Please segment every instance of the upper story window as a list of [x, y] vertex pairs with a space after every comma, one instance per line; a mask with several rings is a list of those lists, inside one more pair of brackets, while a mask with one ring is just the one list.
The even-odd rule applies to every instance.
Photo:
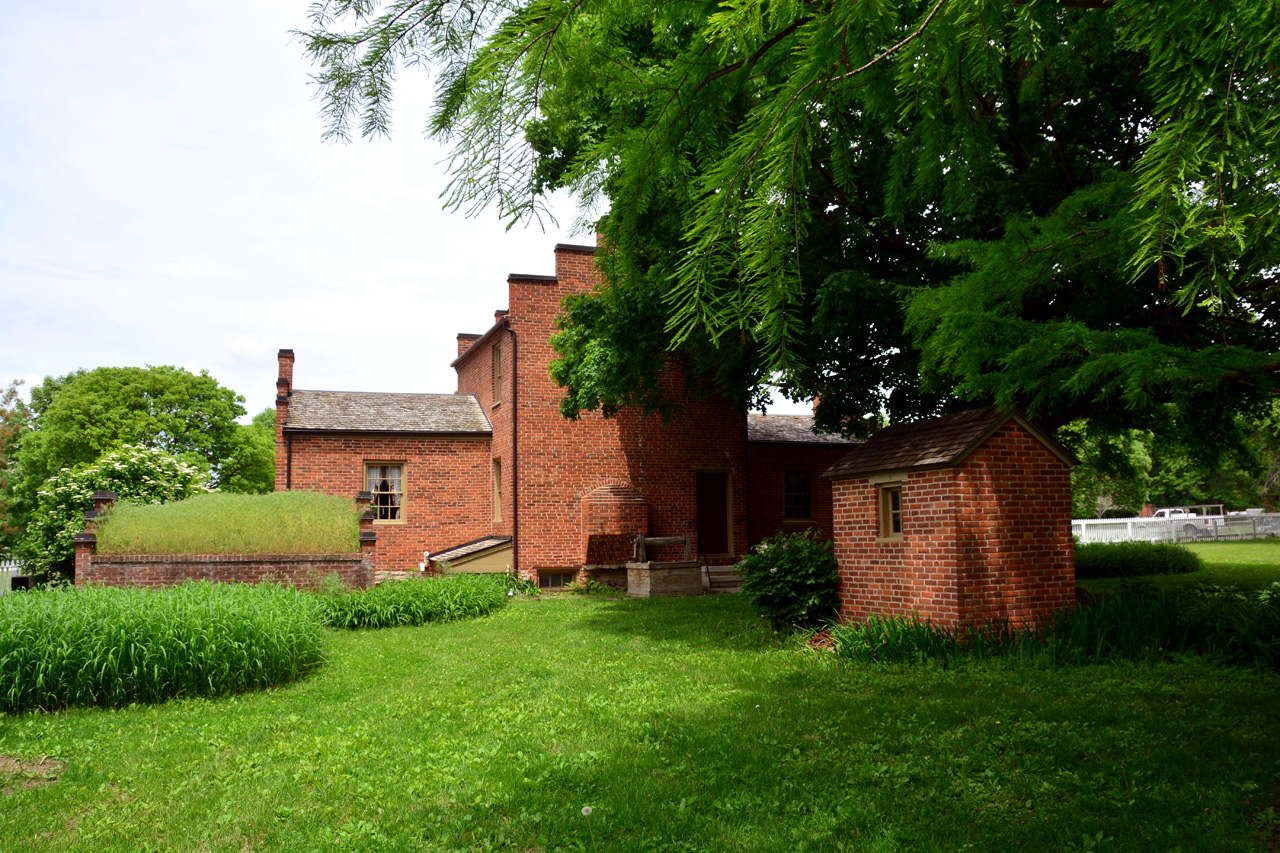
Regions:
[[502, 400], [502, 346], [500, 342], [495, 342], [492, 348], [493, 403], [498, 405]]
[[793, 521], [812, 520], [812, 477], [809, 469], [784, 469], [784, 520]]
[[373, 494], [372, 507], [376, 521], [403, 521], [403, 466], [398, 464], [370, 463], [366, 465], [366, 480], [367, 490]]

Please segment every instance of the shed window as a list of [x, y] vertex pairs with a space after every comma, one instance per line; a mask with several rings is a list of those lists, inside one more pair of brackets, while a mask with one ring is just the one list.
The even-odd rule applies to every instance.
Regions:
[[403, 493], [402, 464], [371, 463], [366, 465], [366, 474], [367, 490], [373, 494], [372, 507], [377, 521], [403, 521]]
[[785, 469], [784, 474], [784, 519], [789, 521], [812, 520], [812, 483], [811, 472], [807, 469]]
[[882, 484], [879, 488], [879, 529], [881, 538], [901, 538], [903, 534], [902, 491], [900, 483]]

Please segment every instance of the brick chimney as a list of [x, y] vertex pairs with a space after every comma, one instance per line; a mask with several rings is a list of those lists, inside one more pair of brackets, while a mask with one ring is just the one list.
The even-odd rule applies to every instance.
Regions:
[[278, 491], [286, 489], [287, 479], [287, 451], [283, 430], [288, 418], [289, 401], [292, 391], [294, 353], [292, 349], [279, 349], [278, 354], [278, 372], [276, 400], [276, 420], [275, 489]]

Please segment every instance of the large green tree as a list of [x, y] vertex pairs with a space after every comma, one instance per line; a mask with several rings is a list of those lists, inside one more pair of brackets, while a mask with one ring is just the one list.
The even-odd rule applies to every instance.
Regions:
[[162, 451], [201, 468], [211, 486], [217, 487], [254, 469], [255, 443], [247, 428], [235, 422], [244, 413], [243, 398], [204, 372], [197, 374], [171, 366], [151, 367], [101, 367], [49, 378], [32, 388], [26, 428], [18, 441], [9, 492], [13, 522], [25, 528], [36, 505], [37, 493], [49, 479], [62, 470], [93, 463], [107, 451], [129, 444]]
[[[624, 0], [333, 0], [315, 5], [307, 41], [332, 136], [387, 132], [395, 74], [401, 65], [432, 64], [441, 76], [431, 132], [455, 144], [450, 201], [466, 211], [490, 204], [512, 220], [538, 215], [546, 191], [568, 186], [606, 235], [605, 272], [620, 295], [578, 299], [567, 311], [557, 377], [569, 390], [567, 409], [639, 403], [653, 408], [658, 354], [718, 347], [747, 386], [776, 381], [796, 397], [819, 394], [819, 424], [859, 433], [883, 410], [896, 420], [924, 414], [949, 400], [1018, 406], [1055, 427], [1083, 417], [1098, 435], [1145, 428], [1211, 453], [1241, 444], [1239, 429], [1275, 393], [1280, 350], [1278, 261], [1280, 13], [1274, 0], [1156, 3], [1145, 0], [906, 0], [663, 2]], [[664, 331], [640, 342], [620, 324], [619, 310], [648, 292], [660, 302], [647, 321]]]

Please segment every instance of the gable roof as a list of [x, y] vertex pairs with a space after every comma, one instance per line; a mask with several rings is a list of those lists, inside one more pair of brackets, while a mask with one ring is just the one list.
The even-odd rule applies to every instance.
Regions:
[[813, 417], [806, 415], [770, 415], [748, 412], [747, 417], [747, 440], [751, 442], [804, 443], [831, 444], [854, 446], [859, 442], [842, 438], [839, 434], [816, 434], [812, 432]]
[[289, 399], [288, 417], [284, 429], [291, 431], [393, 432], [490, 435], [492, 427], [474, 395], [450, 394], [406, 394], [294, 390]]
[[1069, 466], [1076, 463], [1075, 457], [1055, 440], [1032, 425], [1018, 413], [988, 408], [958, 413], [938, 418], [887, 427], [876, 433], [825, 472], [824, 478], [839, 479], [888, 471], [952, 467], [960, 463], [1009, 420], [1015, 420], [1051, 452]]

